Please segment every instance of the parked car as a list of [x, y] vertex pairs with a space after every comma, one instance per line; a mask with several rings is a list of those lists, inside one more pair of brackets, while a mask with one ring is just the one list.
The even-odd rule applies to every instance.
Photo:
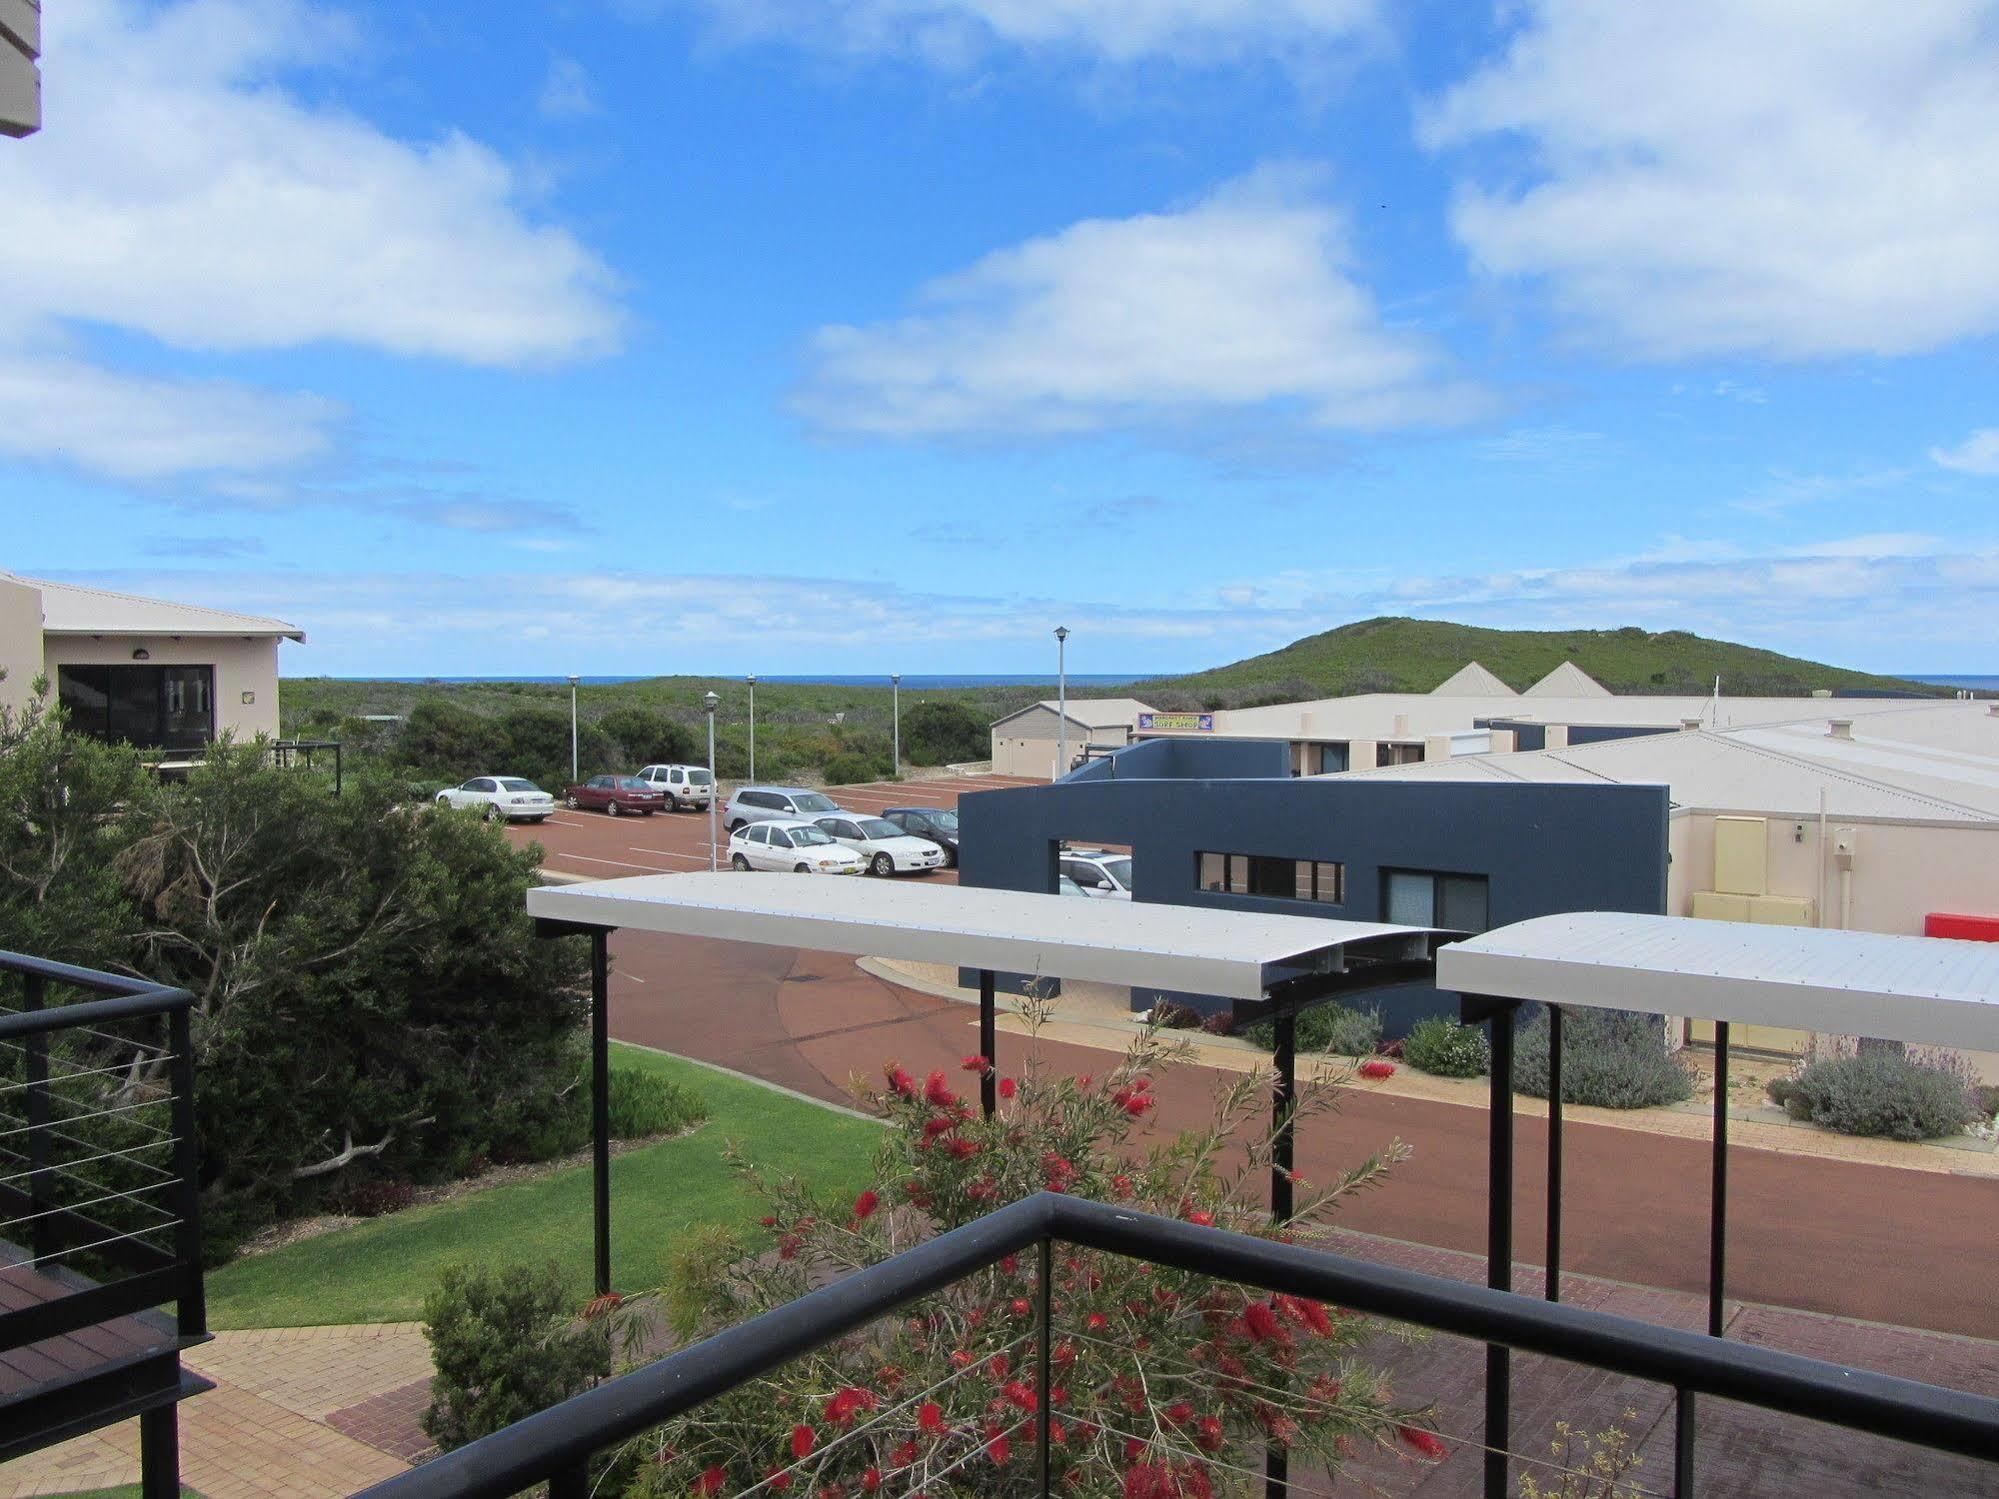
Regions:
[[729, 841], [730, 864], [737, 871], [764, 870], [824, 874], [859, 874], [867, 865], [861, 855], [836, 843], [830, 835], [809, 820], [772, 818], [747, 824], [731, 834]]
[[935, 843], [945, 851], [947, 867], [956, 868], [959, 862], [959, 821], [955, 810], [924, 807], [889, 808], [880, 814], [883, 819], [892, 823], [908, 833]]
[[853, 814], [834, 814], [817, 818], [815, 823], [837, 842], [862, 856], [871, 874], [882, 878], [898, 872], [926, 872], [944, 867], [945, 855], [941, 847], [932, 841], [909, 834], [885, 819]]
[[453, 808], [481, 810], [487, 821], [496, 821], [502, 818], [540, 823], [554, 811], [554, 798], [526, 778], [502, 776], [479, 776], [437, 793], [435, 803]]
[[1103, 899], [1132, 900], [1132, 861], [1130, 856], [1098, 850], [1070, 850], [1062, 853], [1059, 862], [1060, 872], [1074, 881], [1087, 896]]
[[724, 826], [732, 832], [747, 824], [769, 819], [796, 819], [810, 821], [822, 815], [842, 813], [843, 809], [823, 793], [805, 788], [762, 786], [742, 787], [730, 798], [723, 812]]
[[1087, 898], [1086, 893], [1074, 880], [1064, 874], [1058, 874], [1057, 893], [1063, 896], [1074, 896]]
[[666, 806], [666, 794], [636, 777], [612, 774], [599, 774], [580, 784], [564, 787], [565, 804], [572, 810], [588, 809], [601, 810], [611, 817], [630, 812], [649, 816]]
[[636, 778], [663, 792], [674, 810], [703, 810], [709, 806], [714, 796], [714, 781], [706, 767], [677, 764], [655, 764], [646, 766], [636, 773]]

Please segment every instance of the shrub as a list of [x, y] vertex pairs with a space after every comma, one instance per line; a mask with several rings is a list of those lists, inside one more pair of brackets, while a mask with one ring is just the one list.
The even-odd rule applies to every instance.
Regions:
[[1178, 1030], [1200, 1028], [1203, 1023], [1203, 1015], [1190, 1005], [1172, 1000], [1160, 1000], [1151, 1009], [1151, 1022], [1165, 1029]]
[[[1641, 1012], [1572, 1008], [1564, 1014], [1562, 1092], [1564, 1102], [1619, 1109], [1651, 1107], [1686, 1100], [1694, 1091], [1690, 1070], [1682, 1060], [1667, 1051], [1660, 1017]], [[1516, 1092], [1546, 1098], [1548, 1091], [1549, 1023], [1545, 1013], [1520, 1031], [1516, 1044], [1514, 1083]]]
[[990, 752], [990, 730], [982, 716], [963, 704], [952, 702], [922, 702], [906, 710], [901, 721], [904, 758], [914, 766], [931, 766], [985, 760]]
[[1227, 1036], [1232, 1034], [1234, 1029], [1234, 1016], [1229, 1010], [1222, 1010], [1207, 1016], [1201, 1023], [1201, 1028], [1204, 1033], [1215, 1036]]
[[680, 1133], [710, 1116], [706, 1101], [695, 1093], [656, 1073], [631, 1067], [612, 1067], [609, 1076], [609, 1112], [612, 1137], [625, 1140]]
[[691, 729], [660, 711], [634, 706], [612, 709], [595, 720], [595, 726], [622, 751], [621, 766], [629, 771], [649, 763], [693, 762], [697, 753], [696, 738]]
[[[694, 1234], [675, 1244], [662, 1299], [672, 1331], [686, 1341], [741, 1322], [1035, 1192], [1052, 1189], [1263, 1237], [1288, 1236], [1294, 1227], [1243, 1201], [1233, 1185], [1270, 1167], [1268, 1078], [1254, 1073], [1224, 1085], [1211, 1123], [1168, 1150], [1133, 1149], [1167, 1045], [1148, 1029], [1122, 1060], [1093, 1080], [1062, 1076], [1031, 1051], [1020, 1075], [1000, 1080], [1000, 1113], [987, 1121], [940, 1070], [923, 1080], [895, 1066], [863, 1097], [888, 1122], [873, 1184], [851, 1201], [828, 1202], [797, 1180], [773, 1180], [741, 1164], [771, 1238]], [[1064, 1495], [1234, 1493], [1233, 1480], [1273, 1440], [1334, 1475], [1369, 1445], [1424, 1442], [1370, 1360], [1375, 1327], [1364, 1316], [1085, 1249], [1063, 1248], [1049, 1264], [1062, 1316], [1054, 1349], [1065, 1438], [1050, 1446], [1053, 1476]], [[1033, 1481], [1033, 1301], [1037, 1261], [1025, 1253], [998, 1263], [632, 1441], [618, 1459], [629, 1499], [742, 1492], [781, 1472], [796, 1495], [923, 1492], [937, 1499], [1024, 1493]], [[1391, 1149], [1324, 1185], [1301, 1186], [1295, 1227], [1306, 1232], [1349, 1192], [1374, 1182], [1397, 1153]], [[1306, 1085], [1301, 1110], [1337, 1105], [1339, 1091]]]
[[[1327, 1004], [1302, 1012], [1296, 1019], [1295, 1044], [1299, 1052], [1326, 1052], [1351, 1056], [1372, 1054], [1380, 1042], [1381, 1018], [1378, 1009], [1357, 1010], [1340, 1004]], [[1267, 1049], [1275, 1048], [1275, 1031], [1271, 1022], [1263, 1021], [1248, 1028], [1245, 1035]]]
[[611, 1371], [611, 1328], [607, 1321], [574, 1322], [559, 1268], [552, 1262], [540, 1268], [514, 1266], [499, 1270], [463, 1265], [446, 1267], [424, 1304], [424, 1329], [436, 1370], [431, 1387], [432, 1402], [422, 1419], [423, 1430], [445, 1450], [461, 1446], [583, 1391]]
[[1842, 1133], [1914, 1141], [1958, 1134], [1979, 1118], [1968, 1075], [1960, 1062], [1945, 1058], [1923, 1059], [1881, 1050], [1865, 1050], [1858, 1054], [1811, 1062], [1789, 1077], [1772, 1081], [1768, 1092], [1790, 1115]]
[[1489, 1045], [1483, 1032], [1442, 1015], [1419, 1021], [1404, 1039], [1402, 1055], [1405, 1062], [1417, 1070], [1445, 1077], [1466, 1078], [1483, 1075], [1489, 1068]]
[[825, 762], [823, 777], [827, 784], [836, 786], [860, 784], [881, 779], [886, 771], [886, 756], [878, 761], [856, 751], [843, 751]]
[[364, 1218], [375, 1217], [399, 1211], [411, 1205], [415, 1198], [415, 1185], [406, 1179], [391, 1177], [357, 1182], [343, 1189], [336, 1198], [336, 1204], [344, 1214]]

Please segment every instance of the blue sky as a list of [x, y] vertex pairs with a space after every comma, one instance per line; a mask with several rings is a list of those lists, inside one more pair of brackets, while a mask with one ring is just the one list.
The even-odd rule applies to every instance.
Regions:
[[515, 6], [339, 0], [64, 0], [47, 11], [44, 133], [0, 148], [11, 266], [0, 286], [0, 489], [10, 569], [282, 615], [311, 635], [285, 654], [290, 673], [1038, 671], [1065, 622], [1077, 671], [1194, 669], [1380, 612], [1502, 625], [1683, 627], [1878, 670], [1992, 671], [1999, 576], [1999, 3], [1802, 0], [1385, 4], [1374, 0], [576, 0]]

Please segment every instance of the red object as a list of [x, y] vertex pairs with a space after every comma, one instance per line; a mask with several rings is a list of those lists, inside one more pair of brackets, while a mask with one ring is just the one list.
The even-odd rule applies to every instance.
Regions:
[[1925, 919], [1924, 935], [1931, 937], [1990, 942], [1999, 942], [1999, 916], [1940, 913], [1928, 913]]
[[586, 782], [565, 787], [563, 795], [567, 805], [573, 809], [594, 809], [613, 814], [628, 812], [651, 815], [661, 809], [666, 799], [664, 793], [633, 777], [600, 774]]
[[1381, 1058], [1372, 1058], [1362, 1063], [1359, 1070], [1361, 1076], [1374, 1080], [1384, 1079], [1393, 1075], [1396, 1069], [1393, 1063]]

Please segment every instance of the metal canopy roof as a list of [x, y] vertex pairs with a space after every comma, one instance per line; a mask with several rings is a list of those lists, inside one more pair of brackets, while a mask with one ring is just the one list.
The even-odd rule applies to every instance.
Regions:
[[1451, 934], [1421, 928], [951, 886], [928, 886], [851, 878], [805, 878], [721, 872], [623, 878], [578, 885], [537, 887], [526, 896], [529, 914], [548, 921], [706, 937], [1255, 1000], [1274, 984], [1309, 973], [1344, 973], [1354, 962], [1426, 960]]
[[1984, 1050], [1999, 1050], [1999, 944], [1619, 913], [1575, 913], [1530, 919], [1443, 948], [1438, 957], [1438, 984], [1463, 993], [1601, 1008], [1615, 1008]]

